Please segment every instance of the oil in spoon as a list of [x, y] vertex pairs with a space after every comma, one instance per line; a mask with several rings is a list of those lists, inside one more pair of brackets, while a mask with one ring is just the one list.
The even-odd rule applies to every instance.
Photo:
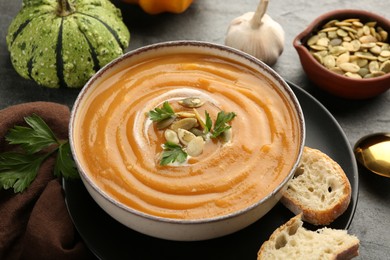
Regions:
[[376, 174], [390, 178], [390, 133], [376, 133], [378, 134], [369, 135], [360, 139], [355, 145], [354, 150], [355, 155], [359, 163], [361, 164], [369, 170]]

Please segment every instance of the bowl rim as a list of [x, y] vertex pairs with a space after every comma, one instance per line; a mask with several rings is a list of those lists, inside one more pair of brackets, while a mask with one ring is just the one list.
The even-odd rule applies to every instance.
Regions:
[[[300, 33], [294, 38], [293, 43], [294, 48], [303, 55], [307, 56], [310, 61], [314, 66], [322, 72], [332, 76], [339, 80], [352, 83], [354, 87], [359, 88], [366, 88], [366, 84], [358, 85], [362, 83], [367, 83], [367, 84], [379, 82], [386, 80], [390, 80], [390, 73], [386, 73], [386, 74], [378, 77], [362, 79], [357, 79], [344, 76], [331, 71], [319, 63], [311, 54], [308, 49], [305, 45], [307, 39], [316, 29], [332, 19], [343, 18], [343, 19], [350, 18], [358, 18], [362, 17], [367, 18], [372, 18], [376, 21], [380, 23], [380, 25], [387, 25], [389, 34], [390, 34], [390, 21], [384, 17], [374, 13], [368, 11], [357, 9], [339, 9], [324, 13], [315, 19]], [[390, 35], [389, 35], [388, 39], [390, 39]], [[390, 83], [389, 86], [390, 89]]]
[[[255, 57], [237, 49], [223, 45], [204, 41], [190, 40], [177, 40], [175, 41], [168, 41], [151, 44], [132, 50], [113, 60], [104, 66], [95, 74], [90, 78], [81, 90], [76, 99], [71, 111], [69, 127], [69, 140], [71, 152], [82, 180], [85, 186], [84, 181], [87, 181], [91, 188], [106, 200], [123, 210], [134, 215], [154, 221], [177, 224], [201, 224], [220, 221], [232, 218], [243, 214], [252, 210], [260, 205], [265, 203], [281, 191], [281, 190], [292, 177], [299, 164], [302, 155], [306, 137], [306, 132], [305, 121], [302, 109], [298, 100], [291, 88], [282, 77], [269, 66]], [[166, 48], [183, 47], [188, 47], [214, 49], [231, 54], [235, 57], [244, 59], [267, 72], [283, 88], [283, 92], [287, 97], [297, 114], [297, 122], [301, 137], [299, 141], [297, 157], [289, 173], [277, 187], [269, 194], [257, 202], [239, 210], [227, 214], [209, 218], [189, 219], [180, 219], [157, 216], [134, 209], [116, 200], [110, 196], [93, 182], [79, 162], [76, 155], [74, 139], [74, 131], [75, 121], [80, 104], [83, 98], [92, 87], [95, 81], [104, 76], [104, 73], [116, 65], [124, 62], [128, 59], [146, 52], [161, 48]], [[220, 56], [221, 52], [215, 55]]]

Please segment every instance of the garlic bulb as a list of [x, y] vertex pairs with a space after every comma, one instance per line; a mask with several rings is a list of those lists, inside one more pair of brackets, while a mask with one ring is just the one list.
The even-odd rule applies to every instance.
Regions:
[[225, 45], [241, 50], [256, 57], [271, 66], [275, 64], [279, 56], [282, 54], [285, 40], [285, 34], [283, 29], [280, 24], [274, 21], [270, 16], [265, 13], [268, 5], [268, 0], [261, 0], [257, 8], [256, 12], [248, 12], [241, 16], [236, 18], [230, 23], [225, 40]]

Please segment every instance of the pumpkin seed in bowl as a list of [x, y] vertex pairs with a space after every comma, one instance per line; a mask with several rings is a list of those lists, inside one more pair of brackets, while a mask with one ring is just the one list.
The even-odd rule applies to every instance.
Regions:
[[321, 15], [314, 20], [300, 33], [294, 38], [293, 45], [297, 52], [303, 69], [308, 77], [316, 86], [329, 93], [336, 96], [349, 99], [366, 99], [374, 97], [387, 91], [390, 87], [390, 52], [388, 32], [390, 32], [390, 20], [379, 15], [364, 10], [344, 9], [337, 9]]
[[358, 18], [350, 18], [342, 20], [333, 19], [327, 22], [317, 33], [312, 35], [307, 41], [307, 45], [314, 58], [328, 69], [334, 72], [348, 77], [357, 79], [378, 77], [390, 72], [390, 46], [388, 42], [388, 33], [374, 21], [364, 23]]

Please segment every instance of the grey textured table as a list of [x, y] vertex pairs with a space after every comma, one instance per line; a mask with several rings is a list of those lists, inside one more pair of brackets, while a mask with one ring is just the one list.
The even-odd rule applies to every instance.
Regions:
[[[325, 105], [338, 121], [350, 142], [351, 146], [363, 135], [375, 132], [390, 131], [390, 91], [374, 99], [363, 101], [349, 101], [333, 97], [317, 89], [307, 78], [302, 69], [297, 55], [292, 45], [293, 38], [300, 32], [315, 18], [321, 14], [332, 10], [341, 8], [362, 9], [374, 12], [390, 19], [390, 5], [388, 1], [344, 0], [322, 0], [318, 1], [300, 0], [293, 1], [271, 0], [269, 7], [268, 14], [282, 25], [286, 33], [286, 43], [284, 51], [274, 69], [286, 79], [296, 84], [304, 89]], [[155, 16], [146, 15], [137, 7], [125, 5], [118, 0], [114, 2], [121, 10], [132, 37], [128, 51], [145, 45], [158, 42], [172, 40], [200, 40], [223, 44], [228, 23], [234, 18], [246, 12], [255, 10], [258, 1], [252, 0], [196, 0], [190, 8], [185, 13], [178, 15], [166, 14]], [[359, 259], [390, 259], [390, 180], [369, 174], [364, 170], [359, 168], [359, 193], [358, 204], [354, 219], [350, 227], [349, 232], [358, 236], [361, 241], [360, 254]], [[9, 24], [21, 7], [21, 0], [0, 0], [0, 109], [15, 104], [40, 100], [57, 102], [69, 105], [71, 107], [79, 91], [67, 89], [47, 89], [39, 87], [32, 81], [25, 80], [18, 75], [11, 65], [5, 39]]]

